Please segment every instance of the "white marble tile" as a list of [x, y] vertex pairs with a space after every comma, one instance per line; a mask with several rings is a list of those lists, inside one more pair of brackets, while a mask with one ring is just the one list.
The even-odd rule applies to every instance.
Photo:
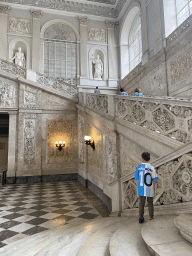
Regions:
[[74, 217], [77, 217], [83, 214], [82, 212], [78, 211], [71, 211], [67, 213], [64, 214], [66, 215]]
[[19, 234], [17, 235], [16, 235], [3, 241], [3, 243], [8, 244], [10, 244], [17, 241], [26, 237], [29, 237], [27, 235], [23, 234]]
[[74, 210], [78, 209], [80, 206], [73, 205], [69, 205], [65, 207], [63, 207], [63, 209]]
[[32, 213], [38, 210], [32, 209], [26, 209], [21, 211], [20, 211], [17, 213], [25, 215], [28, 214]]
[[34, 227], [34, 225], [29, 224], [25, 223], [21, 223], [21, 224], [15, 226], [9, 229], [9, 230], [21, 233], [29, 229]]
[[26, 222], [31, 220], [35, 218], [36, 218], [36, 217], [28, 215], [23, 215], [23, 216], [16, 218], [13, 220], [20, 222]]
[[61, 215], [62, 214], [54, 213], [48, 213], [46, 214], [41, 216], [41, 218], [50, 219], [56, 218], [57, 217]]

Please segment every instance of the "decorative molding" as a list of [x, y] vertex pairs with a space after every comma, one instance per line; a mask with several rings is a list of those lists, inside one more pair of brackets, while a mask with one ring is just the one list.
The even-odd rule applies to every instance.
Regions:
[[11, 17], [9, 21], [9, 31], [12, 32], [16, 32], [20, 33], [29, 34], [31, 33], [31, 21], [28, 19], [23, 19]]
[[87, 25], [88, 23], [88, 18], [86, 17], [79, 17], [80, 26], [81, 25]]
[[0, 5], [0, 14], [8, 14], [10, 9], [10, 6], [2, 5]]
[[116, 26], [120, 24], [117, 22], [109, 21], [105, 21], [105, 22], [107, 26], [107, 28], [114, 28]]
[[105, 44], [106, 40], [106, 33], [105, 29], [92, 28], [88, 28], [88, 40], [91, 41], [100, 42], [104, 42]]
[[119, 0], [86, 0], [88, 1], [97, 2], [107, 4], [115, 5], [115, 3]]
[[35, 18], [40, 19], [42, 14], [42, 11], [36, 10], [31, 10], [31, 13], [34, 19]]
[[187, 30], [190, 26], [191, 28], [192, 22], [192, 15], [186, 20], [178, 27], [168, 36], [167, 41], [167, 46], [174, 42], [176, 39], [180, 37], [182, 33], [186, 31], [186, 28]]
[[[33, 1], [23, 0], [19, 2], [19, 4], [23, 5], [49, 9], [53, 10], [53, 9], [62, 11], [66, 11], [70, 12], [79, 13], [86, 15], [91, 15], [103, 17], [113, 18], [117, 18], [126, 1], [124, 0], [120, 0], [118, 1], [122, 2], [119, 6], [117, 12], [116, 8], [97, 5], [91, 4], [86, 3], [78, 1], [74, 2], [75, 1], [64, 1], [64, 0], [57, 2], [59, 1], [53, 0], [47, 0], [45, 5], [45, 1], [39, 0], [41, 1]], [[6, 3], [18, 4], [18, 1], [19, 0], [1, 0]]]

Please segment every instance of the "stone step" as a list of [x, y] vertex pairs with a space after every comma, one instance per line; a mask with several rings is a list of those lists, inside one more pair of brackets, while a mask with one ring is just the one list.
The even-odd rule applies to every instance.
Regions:
[[[102, 228], [112, 223], [112, 222], [116, 223], [118, 218], [101, 218], [103, 219], [99, 219], [96, 221], [88, 222], [87, 225], [78, 225], [74, 228], [70, 228], [68, 236], [69, 235], [71, 239], [68, 243], [57, 244], [55, 243], [54, 245], [47, 247], [49, 248], [44, 248], [41, 250], [39, 252], [36, 256], [53, 256], [51, 255], [57, 256], [61, 256], [59, 255], [66, 256], [73, 256], [77, 255], [81, 247], [90, 236]], [[66, 233], [65, 231], [65, 235], [66, 237]]]
[[[78, 256], [90, 256], [88, 255], [95, 256], [97, 255], [102, 256], [110, 256], [109, 248], [109, 244], [112, 236], [116, 230], [125, 225], [127, 225], [128, 221], [128, 219], [126, 218], [111, 218], [112, 220], [109, 225], [103, 227], [93, 234], [85, 241], [83, 245], [79, 251]], [[73, 255], [77, 255], [75, 254], [70, 254]]]
[[174, 219], [174, 223], [175, 225], [179, 230], [181, 236], [185, 239], [191, 243], [192, 243], [192, 218], [191, 214], [183, 214], [179, 216]]
[[158, 216], [153, 220], [149, 221], [143, 225], [142, 231], [142, 235], [143, 239], [145, 242], [149, 251], [150, 251], [151, 255], [158, 256], [192, 256], [192, 247], [190, 243], [185, 240], [180, 236], [179, 231], [175, 226], [174, 224], [174, 220], [176, 217], [176, 215], [171, 215], [167, 216]]
[[116, 231], [112, 237], [110, 243], [109, 247], [110, 253], [111, 256], [150, 256], [150, 254], [142, 237], [141, 234], [142, 225], [138, 223], [138, 218], [131, 218], [133, 219], [128, 218], [127, 223], [121, 228]]

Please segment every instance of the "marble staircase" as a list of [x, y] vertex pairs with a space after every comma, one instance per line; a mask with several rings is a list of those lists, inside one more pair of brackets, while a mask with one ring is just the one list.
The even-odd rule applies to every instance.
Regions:
[[173, 215], [167, 216], [158, 216], [150, 222], [146, 216], [144, 224], [138, 224], [138, 217], [111, 217], [103, 218], [99, 217], [94, 220], [78, 220], [71, 224], [55, 228], [51, 230], [42, 232], [38, 234], [14, 242], [0, 249], [0, 255], [3, 256], [89, 256], [148, 256], [152, 255], [155, 256], [159, 255], [164, 256], [179, 256], [183, 255], [188, 256], [192, 256], [192, 244], [180, 235], [180, 230], [182, 225], [182, 230], [191, 235], [190, 231], [192, 222], [190, 215], [183, 215], [179, 216]]

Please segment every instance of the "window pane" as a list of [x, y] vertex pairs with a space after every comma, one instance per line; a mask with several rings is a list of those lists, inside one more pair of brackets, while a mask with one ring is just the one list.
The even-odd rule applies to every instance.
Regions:
[[51, 59], [55, 59], [55, 46], [54, 42], [49, 42], [49, 58]]
[[189, 17], [189, 13], [188, 4], [186, 7], [182, 9], [182, 11], [178, 13], [177, 17], [178, 21], [178, 26], [185, 20]]
[[176, 0], [176, 3], [177, 13], [181, 11], [188, 3], [188, 0]]

